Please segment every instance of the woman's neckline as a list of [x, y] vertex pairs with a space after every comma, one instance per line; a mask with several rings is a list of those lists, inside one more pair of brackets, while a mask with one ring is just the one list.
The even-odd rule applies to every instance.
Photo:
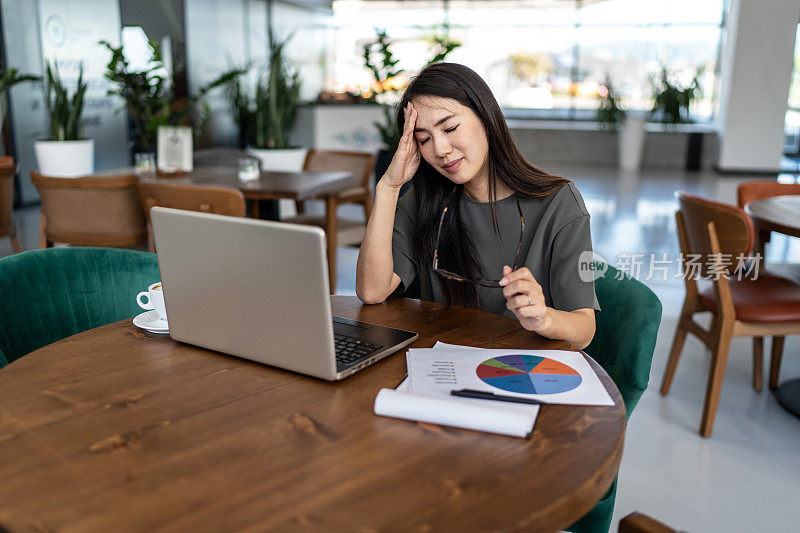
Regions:
[[[487, 201], [485, 202], [476, 200], [470, 197], [466, 193], [462, 194], [462, 198], [473, 204], [480, 205], [487, 205], [491, 204], [491, 201]], [[496, 200], [497, 205], [498, 204], [512, 198], [516, 197], [517, 193], [512, 190], [511, 194], [503, 198]]]

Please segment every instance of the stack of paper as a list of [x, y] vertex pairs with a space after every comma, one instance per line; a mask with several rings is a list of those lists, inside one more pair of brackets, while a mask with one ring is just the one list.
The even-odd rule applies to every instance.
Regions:
[[[511, 399], [549, 403], [588, 405], [614, 405], [612, 400], [597, 376], [579, 352], [547, 350], [516, 350], [486, 349], [437, 343], [432, 349], [412, 349], [407, 352], [408, 378], [396, 389], [382, 389], [376, 397], [374, 409], [376, 414], [520, 437], [530, 437], [539, 409], [538, 405], [505, 401]], [[471, 390], [481, 395], [488, 393], [501, 400], [472, 399], [453, 396], [451, 391]]]

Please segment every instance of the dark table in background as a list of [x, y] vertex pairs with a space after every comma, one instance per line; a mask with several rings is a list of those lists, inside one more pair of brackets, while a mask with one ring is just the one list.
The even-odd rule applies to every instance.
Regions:
[[[755, 251], [761, 254], [763, 264], [764, 249], [765, 243], [770, 240], [770, 233], [773, 231], [800, 238], [800, 195], [790, 195], [788, 196], [776, 196], [753, 201], [745, 204], [745, 211], [752, 217], [756, 231]], [[784, 381], [776, 390], [776, 397], [781, 406], [800, 418], [800, 378]]]
[[[407, 372], [403, 350], [343, 381], [330, 383], [147, 334], [126, 320], [74, 335], [16, 360], [0, 372], [0, 525], [12, 531], [244, 530], [383, 531], [507, 531], [554, 532], [570, 525], [593, 507], [614, 481], [621, 458], [626, 419], [622, 398], [611, 379], [591, 358], [587, 358], [615, 402], [613, 407], [546, 405], [541, 410], [530, 440], [374, 416], [372, 403], [381, 387], [395, 387]], [[415, 347], [431, 347], [437, 340], [476, 346], [516, 349], [575, 349], [563, 342], [547, 340], [521, 328], [518, 321], [482, 311], [396, 298], [379, 305], [363, 305], [356, 297], [332, 296], [333, 312], [340, 316], [419, 332]]]

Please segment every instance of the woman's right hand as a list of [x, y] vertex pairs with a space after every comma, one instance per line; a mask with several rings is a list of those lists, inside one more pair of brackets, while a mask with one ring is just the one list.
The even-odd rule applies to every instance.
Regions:
[[420, 160], [420, 153], [417, 141], [414, 135], [414, 128], [418, 112], [410, 101], [404, 110], [405, 120], [404, 130], [397, 149], [389, 166], [381, 181], [390, 187], [399, 189], [405, 183], [412, 179], [419, 166]]

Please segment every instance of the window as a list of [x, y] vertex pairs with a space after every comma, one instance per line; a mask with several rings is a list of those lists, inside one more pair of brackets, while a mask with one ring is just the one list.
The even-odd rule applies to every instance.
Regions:
[[688, 85], [696, 75], [703, 94], [691, 108], [695, 120], [709, 120], [713, 114], [720, 46], [728, 0], [501, 0], [401, 1], [333, 0], [333, 31], [334, 41], [328, 87], [333, 90], [367, 91], [372, 79], [361, 58], [363, 44], [375, 40], [376, 28], [385, 29], [391, 40], [392, 50], [401, 67], [414, 73], [432, 56], [426, 42], [433, 34], [445, 32], [462, 43], [447, 59], [472, 67], [485, 79], [509, 115], [534, 115], [576, 117], [596, 108], [607, 76], [611, 81], [626, 108], [650, 109], [653, 83], [660, 75], [662, 66], [666, 66], [673, 81]]

